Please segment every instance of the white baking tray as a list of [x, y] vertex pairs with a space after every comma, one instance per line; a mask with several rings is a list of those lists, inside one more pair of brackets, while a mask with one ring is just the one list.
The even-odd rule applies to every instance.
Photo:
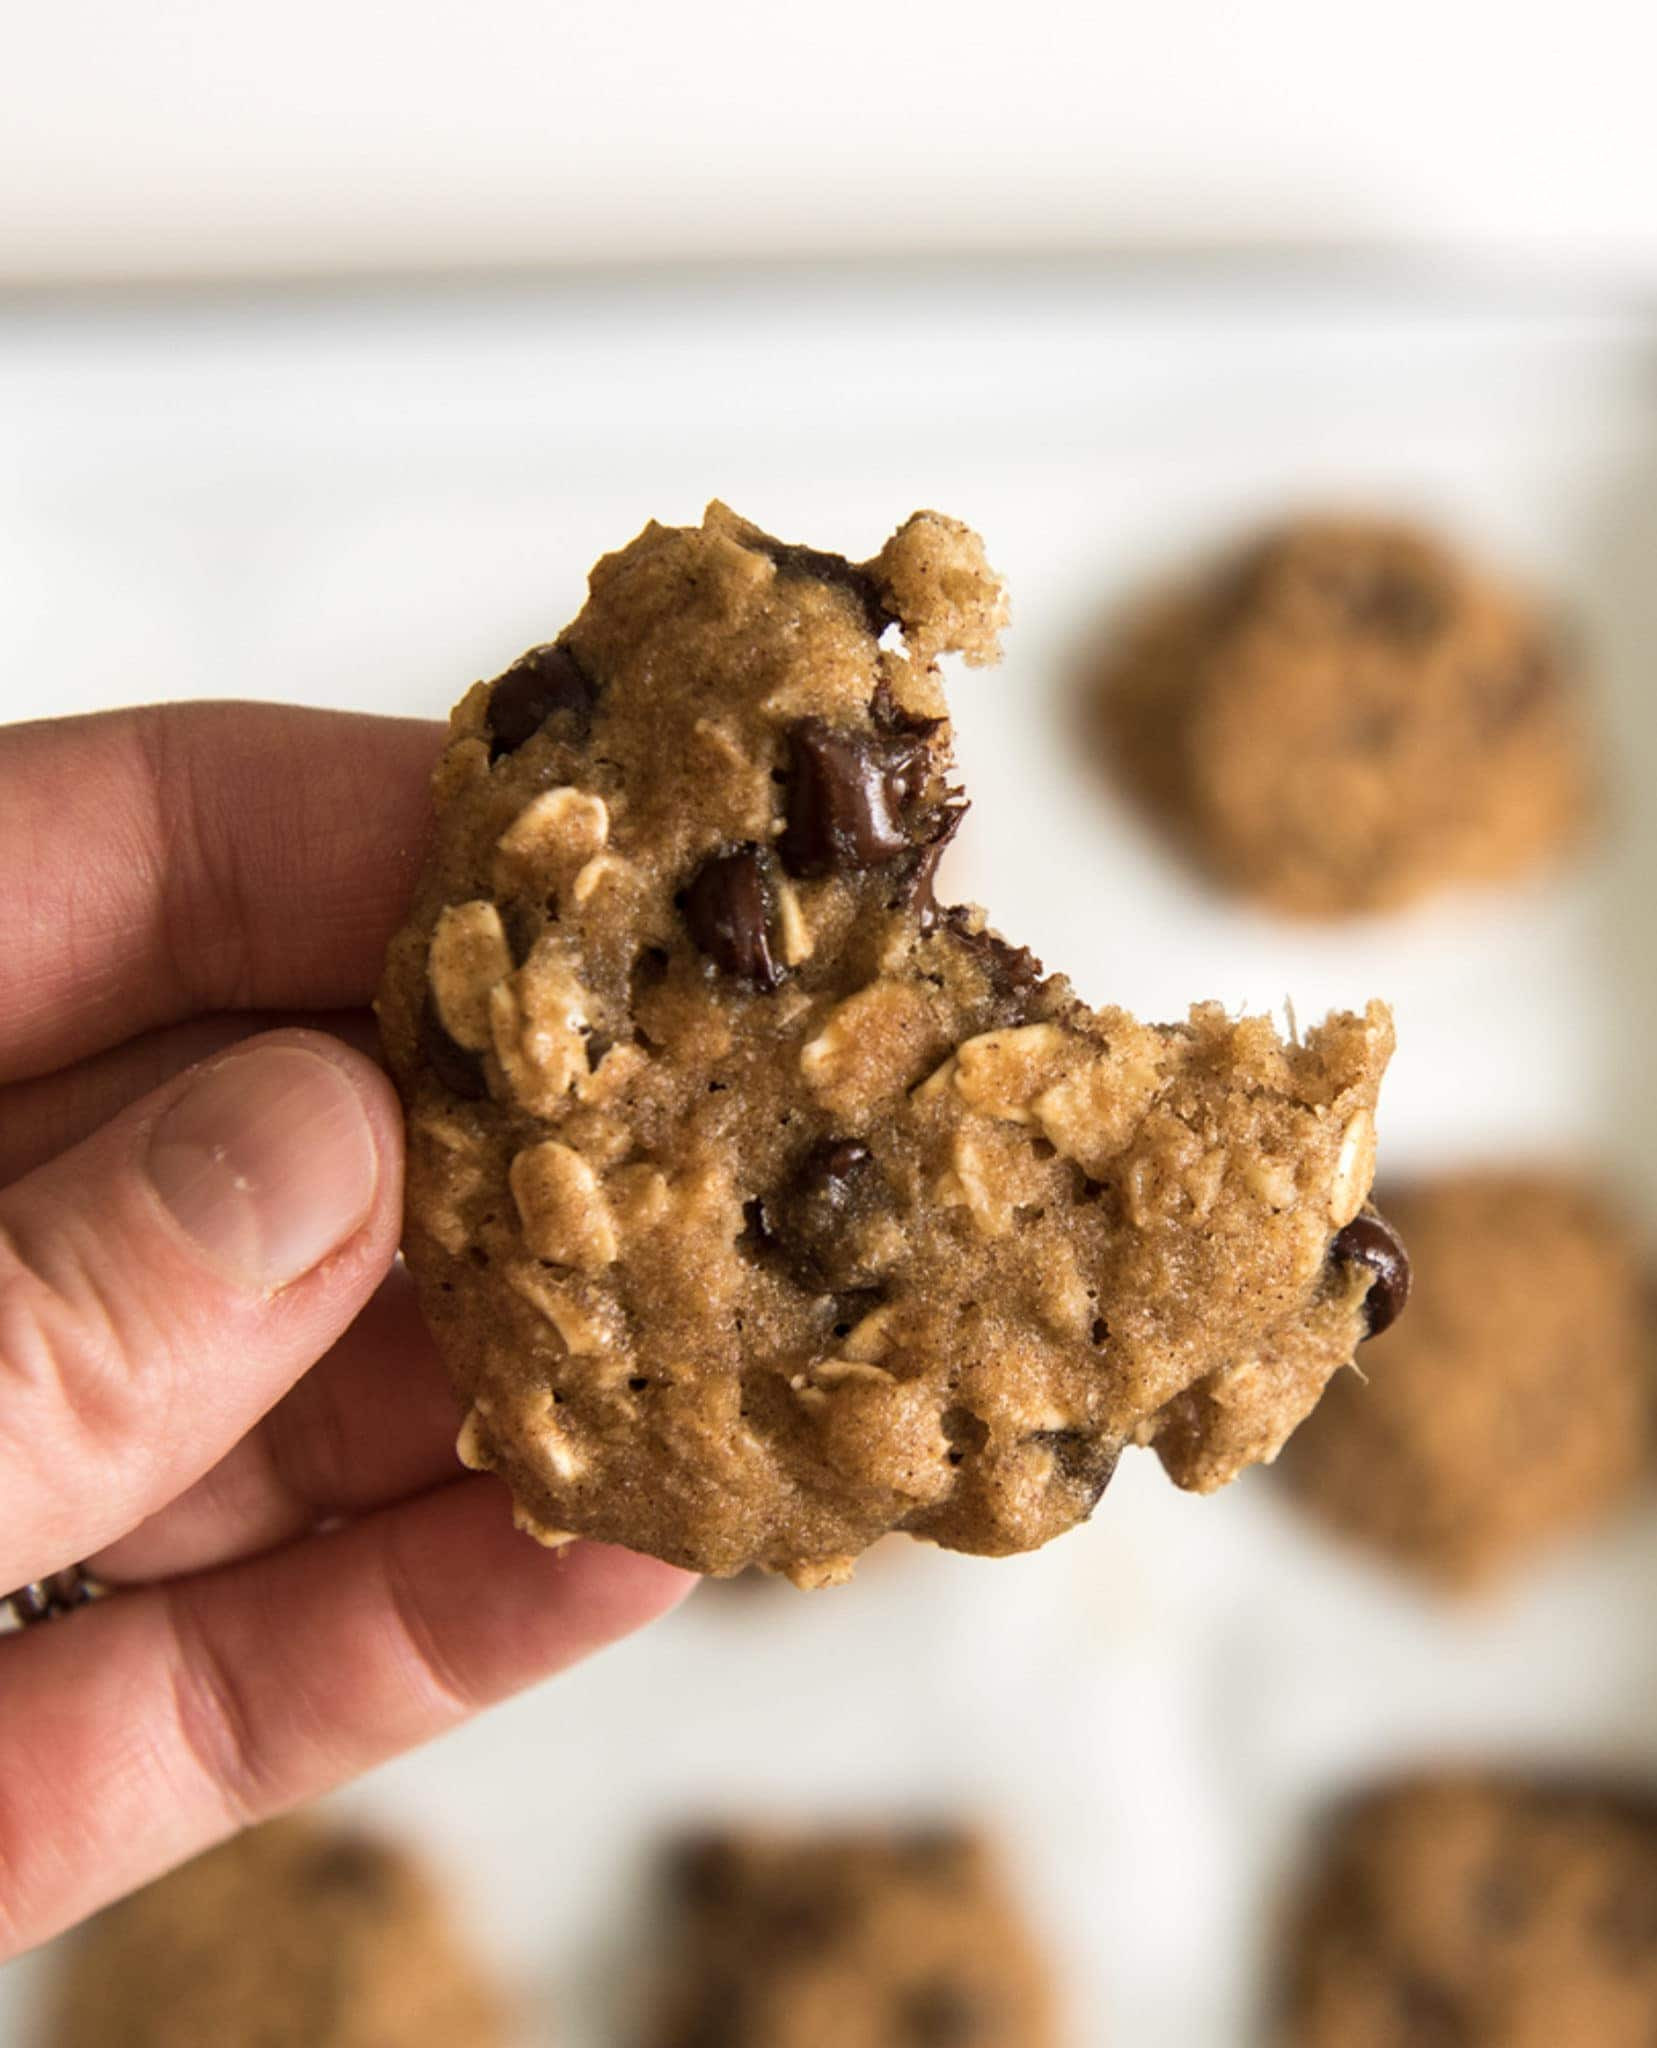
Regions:
[[[964, 773], [975, 802], [951, 879], [1089, 994], [1168, 1017], [1199, 996], [1313, 1014], [1381, 993], [1396, 1004], [1401, 1048], [1383, 1101], [1383, 1171], [1557, 1148], [1601, 1154], [1641, 1204], [1657, 1199], [1652, 900], [1656, 880], [1657, 332], [1639, 305], [1457, 287], [1453, 281], [1033, 269], [597, 279], [436, 302], [403, 295], [0, 307], [0, 711], [9, 719], [172, 696], [230, 693], [432, 715], [573, 611], [588, 562], [651, 517], [691, 520], [715, 492], [783, 535], [862, 554], [919, 503], [973, 520], [1015, 593], [1005, 667], [954, 681]], [[1002, 1822], [1066, 1982], [1082, 2048], [1230, 2048], [1253, 2037], [1273, 1904], [1309, 1817], [1328, 1793], [1395, 1760], [1455, 1751], [1657, 1763], [1657, 1517], [1639, 1513], [1558, 1555], [1498, 1604], [1464, 1616], [1325, 1545], [1257, 1474], [1211, 1502], [1181, 1497], [1143, 1456], [1127, 1459], [1093, 1526], [1028, 1559], [979, 1563], [903, 1546], [842, 1592], [704, 1593], [658, 1630], [363, 1784], [351, 1800], [421, 1834], [451, 1866], [502, 1966], [558, 2014], [530, 2038], [598, 2048], [608, 2001], [650, 1961], [636, 1932], [642, 1870], [664, 1824], [714, 1813], [828, 1815], [964, 1803]], [[1601, 670], [1616, 829], [1591, 863], [1541, 884], [1327, 931], [1273, 921], [1206, 893], [1147, 840], [1098, 778], [1073, 732], [1076, 681], [1097, 625], [1141, 577], [1262, 514], [1329, 499], [1424, 512], [1553, 589], [1585, 621]], [[35, 1959], [0, 1974], [0, 2041], [20, 2040]]]

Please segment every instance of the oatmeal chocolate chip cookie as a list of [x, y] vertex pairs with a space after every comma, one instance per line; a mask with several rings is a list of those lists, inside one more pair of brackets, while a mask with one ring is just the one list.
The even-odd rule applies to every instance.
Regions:
[[1341, 1374], [1283, 1461], [1283, 1476], [1312, 1510], [1333, 1527], [1441, 1583], [1469, 1588], [1512, 1568], [1565, 1529], [1604, 1514], [1626, 1499], [1649, 1468], [1657, 1405], [1644, 1270], [1618, 1208], [1572, 1177], [1544, 1171], [1484, 1170], [1446, 1176], [1388, 1197], [1388, 1209], [1409, 1244], [1418, 1284], [1407, 1321], [1364, 1359], [1372, 1374]]
[[1398, 524], [1320, 519], [1290, 525], [1224, 562], [1210, 577], [1153, 605], [1106, 655], [1097, 698], [1107, 745], [1127, 785], [1220, 883], [1286, 912], [1327, 915], [1387, 909], [1449, 885], [1511, 878], [1559, 853], [1583, 828], [1593, 796], [1585, 711], [1574, 661], [1551, 626], [1524, 597], [1489, 579], [1435, 539]]
[[307, 1817], [269, 1823], [216, 1849], [106, 1910], [66, 1944], [44, 2048], [250, 2048], [503, 2048], [508, 2035], [502, 2011], [423, 1871], [401, 1851], [370, 1837]]
[[1588, 2048], [1648, 2048], [1657, 2037], [1657, 1799], [1622, 1788], [1469, 1776], [1409, 1780], [1363, 1797], [1337, 1817], [1294, 1929], [1278, 2037], [1286, 2048]]
[[938, 858], [961, 820], [937, 657], [991, 660], [1006, 604], [974, 534], [935, 513], [916, 514], [865, 566], [779, 543], [717, 505], [698, 529], [652, 527], [593, 571], [589, 603], [567, 631], [461, 701], [436, 778], [437, 837], [407, 925], [392, 944], [379, 1003], [385, 1043], [410, 1125], [407, 1260], [466, 1408], [460, 1455], [507, 1478], [523, 1525], [546, 1541], [598, 1536], [719, 1576], [758, 1562], [807, 1584], [843, 1579], [859, 1551], [893, 1527], [985, 1554], [1031, 1549], [1089, 1515], [1126, 1443], [1154, 1444], [1178, 1484], [1206, 1491], [1273, 1453], [1362, 1336], [1377, 1265], [1351, 1235], [1372, 1179], [1376, 1093], [1393, 1038], [1385, 1007], [1334, 1017], [1299, 1043], [1210, 1003], [1168, 1028], [1081, 1004], [1065, 981], [935, 894]]
[[1046, 1970], [984, 1841], [966, 1829], [936, 1828], [791, 1837], [722, 1835], [685, 1843], [672, 1864], [672, 1887], [680, 1930], [647, 2048], [1052, 2048], [1059, 2034]]

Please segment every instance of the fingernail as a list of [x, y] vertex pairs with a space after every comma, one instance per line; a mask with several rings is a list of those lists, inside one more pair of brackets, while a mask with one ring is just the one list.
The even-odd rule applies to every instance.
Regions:
[[301, 1047], [284, 1044], [233, 1055], [203, 1070], [161, 1117], [149, 1139], [147, 1173], [164, 1207], [208, 1262], [246, 1288], [268, 1293], [289, 1285], [356, 1233], [370, 1213], [378, 1177], [377, 1148], [362, 1099], [345, 1074], [330, 1061]]

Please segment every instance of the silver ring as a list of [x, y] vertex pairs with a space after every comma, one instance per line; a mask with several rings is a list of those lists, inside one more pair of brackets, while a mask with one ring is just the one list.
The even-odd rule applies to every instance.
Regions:
[[0, 1611], [9, 1609], [16, 1626], [21, 1629], [58, 1618], [91, 1602], [102, 1591], [80, 1565], [74, 1565], [36, 1582], [32, 1582], [0, 1598]]

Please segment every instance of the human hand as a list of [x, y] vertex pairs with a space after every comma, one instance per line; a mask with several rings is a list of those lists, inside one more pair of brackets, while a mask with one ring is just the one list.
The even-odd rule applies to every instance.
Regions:
[[47, 1626], [0, 1636], [0, 1957], [38, 1941], [237, 1827], [321, 1791], [620, 1636], [672, 1605], [692, 1581], [665, 1565], [593, 1544], [548, 1553], [514, 1531], [499, 1483], [457, 1468], [455, 1408], [394, 1255], [400, 1225], [402, 1128], [394, 1092], [373, 1061], [368, 996], [412, 884], [439, 730], [422, 724], [254, 705], [203, 703], [0, 731], [0, 1592], [85, 1561], [114, 1594]]

